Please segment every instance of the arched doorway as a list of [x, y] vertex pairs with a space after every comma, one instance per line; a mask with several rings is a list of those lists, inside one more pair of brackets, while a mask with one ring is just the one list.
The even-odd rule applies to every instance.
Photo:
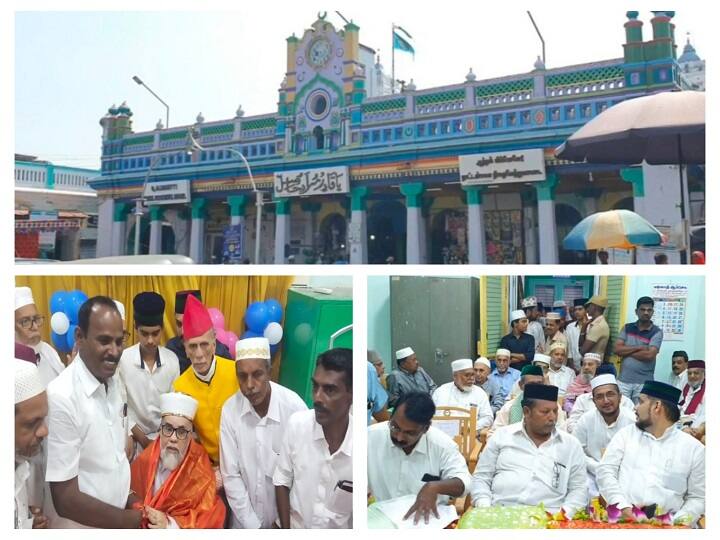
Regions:
[[[175, 234], [172, 226], [168, 223], [163, 223], [161, 230], [161, 239], [160, 254], [175, 254]], [[140, 240], [140, 249], [139, 254], [149, 254], [150, 230], [150, 223], [148, 219], [143, 216], [141, 219]], [[133, 223], [127, 239], [127, 248], [126, 253], [130, 255], [134, 253], [135, 229], [135, 224]]]
[[319, 150], [324, 149], [324, 132], [322, 126], [317, 126], [313, 129], [314, 145], [314, 149]]
[[555, 205], [555, 216], [558, 239], [559, 264], [592, 264], [592, 257], [590, 252], [580, 251], [572, 251], [563, 249], [562, 244], [563, 240], [572, 229], [576, 225], [583, 219], [578, 210], [567, 204], [559, 203]]
[[391, 256], [396, 264], [404, 264], [406, 259], [406, 227], [407, 211], [405, 206], [396, 200], [385, 200], [376, 202], [370, 208], [368, 212], [368, 262], [372, 264], [385, 264], [388, 260]]
[[330, 264], [334, 263], [339, 260], [347, 260], [348, 256], [347, 245], [347, 222], [345, 217], [338, 213], [333, 213], [326, 216], [322, 221], [320, 225], [320, 244], [319, 248], [323, 262]]
[[462, 264], [468, 262], [467, 225], [467, 213], [461, 210], [447, 209], [435, 215], [432, 220], [431, 229], [430, 263], [435, 264]]

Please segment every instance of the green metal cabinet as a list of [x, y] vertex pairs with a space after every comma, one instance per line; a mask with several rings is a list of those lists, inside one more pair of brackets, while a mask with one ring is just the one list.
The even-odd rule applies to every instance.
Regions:
[[[315, 367], [317, 356], [328, 349], [331, 336], [339, 330], [352, 324], [352, 291], [348, 288], [334, 288], [331, 294], [324, 294], [306, 289], [290, 289], [285, 311], [284, 342], [279, 380], [280, 384], [298, 393], [308, 406], [312, 407], [312, 388], [311, 377]], [[337, 337], [334, 342], [333, 347], [344, 347], [352, 349], [352, 331], [348, 331]]]

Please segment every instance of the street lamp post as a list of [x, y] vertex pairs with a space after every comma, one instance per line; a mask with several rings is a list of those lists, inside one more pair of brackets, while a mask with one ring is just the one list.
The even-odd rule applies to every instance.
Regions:
[[139, 77], [135, 75], [131, 78], [138, 84], [146, 88], [150, 93], [164, 105], [166, 109], [166, 123], [165, 127], [166, 129], [170, 127], [169, 122], [169, 107], [166, 102], [161, 99], [158, 95], [143, 82]]
[[160, 156], [155, 155], [152, 159], [148, 168], [143, 184], [141, 194], [135, 201], [135, 208], [134, 212], [135, 218], [134, 254], [135, 255], [140, 255], [140, 240], [141, 218], [144, 213], [143, 207], [143, 203], [145, 200], [145, 190], [149, 180], [151, 172], [160, 160]]
[[[262, 208], [264, 204], [263, 195], [262, 191], [258, 190], [254, 180], [250, 166], [245, 156], [239, 151], [233, 148], [224, 148], [231, 153], [239, 157], [245, 166], [252, 186], [252, 189], [255, 194], [256, 215], [255, 238], [255, 244], [254, 263], [259, 265], [260, 251], [261, 226], [262, 212]], [[196, 150], [206, 150], [198, 142], [193, 134], [193, 128], [188, 128], [189, 148], [189, 154]]]

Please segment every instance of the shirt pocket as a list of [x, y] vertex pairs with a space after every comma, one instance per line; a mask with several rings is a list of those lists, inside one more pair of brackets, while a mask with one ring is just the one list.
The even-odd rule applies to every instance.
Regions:
[[662, 485], [667, 489], [681, 497], [684, 496], [687, 491], [687, 474], [675, 471], [665, 471], [661, 476]]
[[348, 514], [352, 512], [352, 508], [353, 494], [341, 488], [336, 484], [329, 496], [327, 504], [328, 510], [336, 514]]

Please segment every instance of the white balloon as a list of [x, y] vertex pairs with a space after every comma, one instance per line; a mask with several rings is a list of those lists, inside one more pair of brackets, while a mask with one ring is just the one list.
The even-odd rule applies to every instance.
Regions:
[[268, 339], [270, 345], [274, 345], [278, 344], [281, 340], [283, 335], [283, 328], [278, 322], [272, 322], [268, 324], [263, 333], [264, 337]]
[[70, 325], [70, 322], [67, 316], [64, 312], [55, 312], [51, 317], [51, 327], [54, 332], [59, 335], [63, 335], [67, 333]]

